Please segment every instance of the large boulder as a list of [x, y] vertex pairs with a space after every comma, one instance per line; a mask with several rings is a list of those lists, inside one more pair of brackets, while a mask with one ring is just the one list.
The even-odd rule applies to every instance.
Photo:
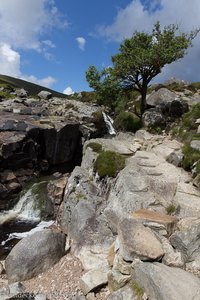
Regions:
[[47, 270], [60, 260], [60, 259], [65, 253], [65, 235], [59, 232], [55, 232], [49, 229], [47, 229], [35, 233], [21, 240], [11, 251], [7, 257], [5, 263], [6, 271], [9, 282], [13, 282], [26, 280], [31, 278]]
[[38, 93], [38, 97], [41, 99], [43, 99], [47, 100], [51, 98], [52, 97], [52, 93], [47, 91], [42, 91]]
[[152, 231], [136, 221], [132, 219], [125, 219], [120, 222], [118, 230], [119, 246], [121, 255], [125, 261], [132, 261], [136, 258], [146, 261], [145, 260], [151, 261], [160, 260], [164, 254], [161, 243], [158, 240]]
[[178, 268], [172, 268], [159, 263], [139, 262], [134, 265], [133, 280], [137, 283], [140, 288], [144, 289], [146, 293], [149, 300], [187, 300], [191, 299], [196, 300], [200, 299], [200, 279], [192, 274]]
[[157, 127], [164, 128], [166, 124], [166, 120], [164, 115], [163, 114], [161, 110], [152, 108], [144, 112], [144, 114], [142, 116], [142, 120], [144, 127], [151, 128], [155, 128]]
[[177, 99], [177, 95], [173, 92], [172, 92], [166, 88], [163, 87], [156, 91], [154, 91], [148, 96], [147, 101], [148, 105], [155, 106], [156, 106], [160, 105], [164, 103], [172, 102], [172, 101]]

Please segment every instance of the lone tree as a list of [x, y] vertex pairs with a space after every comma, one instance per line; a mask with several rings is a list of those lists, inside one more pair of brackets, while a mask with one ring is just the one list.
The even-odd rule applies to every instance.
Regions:
[[[141, 104], [140, 113], [143, 114], [147, 107], [146, 97], [147, 93], [148, 85], [153, 78], [160, 73], [164, 66], [184, 57], [188, 48], [192, 45], [192, 41], [196, 36], [200, 30], [199, 29], [192, 31], [188, 34], [178, 32], [179, 29], [177, 25], [172, 24], [164, 27], [162, 30], [158, 21], [153, 28], [152, 33], [140, 32], [135, 32], [131, 38], [124, 40], [119, 49], [119, 53], [112, 57], [113, 66], [112, 73], [113, 74], [119, 88], [122, 89], [133, 89], [137, 91], [141, 94]], [[95, 89], [94, 82], [94, 76], [87, 76], [86, 72], [86, 77], [91, 87], [93, 87], [98, 93], [98, 89]], [[99, 72], [99, 84], [101, 76]]]

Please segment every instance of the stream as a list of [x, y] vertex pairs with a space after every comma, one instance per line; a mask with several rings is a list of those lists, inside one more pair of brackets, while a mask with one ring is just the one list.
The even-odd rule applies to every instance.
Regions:
[[52, 177], [50, 176], [42, 176], [39, 178], [29, 183], [23, 190], [20, 194], [18, 198], [17, 203], [11, 210], [5, 211], [0, 212], [0, 260], [5, 258], [12, 248], [20, 239], [44, 228], [48, 227], [55, 222], [48, 217], [47, 196], [46, 188], [47, 184]]

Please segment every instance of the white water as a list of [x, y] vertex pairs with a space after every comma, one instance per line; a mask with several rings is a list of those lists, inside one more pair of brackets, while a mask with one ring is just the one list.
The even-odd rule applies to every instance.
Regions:
[[28, 236], [33, 234], [34, 233], [42, 230], [51, 226], [54, 222], [55, 221], [41, 221], [37, 226], [29, 231], [18, 233], [20, 232], [13, 233], [9, 234], [8, 238], [0, 244], [3, 246], [9, 241], [13, 239], [21, 239]]
[[116, 135], [116, 132], [113, 126], [113, 122], [114, 122], [111, 117], [106, 114], [103, 112], [102, 112], [105, 123], [107, 128], [110, 135]]
[[33, 190], [37, 188], [39, 189], [38, 185], [44, 184], [44, 182], [39, 182], [41, 183], [36, 183], [32, 185], [32, 187], [25, 192], [20, 198], [18, 202], [14, 207], [12, 210], [6, 211], [0, 214], [0, 224], [2, 224], [6, 222], [7, 221], [14, 219], [21, 219], [29, 221], [40, 221], [40, 217], [41, 213], [40, 208], [39, 210], [38, 205], [39, 200], [40, 202], [39, 195]]

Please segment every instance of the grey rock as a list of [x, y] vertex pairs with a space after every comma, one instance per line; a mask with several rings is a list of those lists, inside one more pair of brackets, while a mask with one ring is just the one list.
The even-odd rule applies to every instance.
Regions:
[[27, 97], [27, 91], [24, 89], [17, 89], [16, 91], [16, 95], [19, 97], [23, 98]]
[[83, 275], [80, 279], [80, 287], [85, 296], [86, 295], [90, 292], [103, 285], [107, 283], [108, 281], [107, 275], [109, 270], [107, 267], [103, 267], [105, 268], [94, 269], [89, 271]]
[[171, 102], [177, 98], [177, 95], [173, 92], [172, 92], [166, 88], [161, 88], [157, 91], [154, 91], [148, 96], [147, 101], [148, 104], [154, 106], [161, 105], [159, 104]]
[[47, 296], [43, 294], [38, 294], [35, 296], [35, 300], [47, 300]]
[[197, 224], [185, 230], [175, 232], [170, 238], [170, 242], [174, 248], [182, 252], [185, 257], [187, 262], [194, 260], [195, 260], [196, 257], [200, 255], [200, 224]]
[[200, 141], [198, 140], [192, 140], [190, 144], [190, 145], [192, 149], [200, 151]]
[[25, 288], [21, 282], [16, 282], [14, 283], [9, 285], [9, 287], [10, 295], [11, 295], [13, 296], [24, 292]]
[[171, 163], [176, 166], [179, 167], [181, 166], [181, 163], [183, 159], [183, 153], [180, 151], [175, 151], [170, 154], [168, 156], [166, 160], [170, 163]]
[[26, 280], [31, 278], [47, 270], [52, 266], [59, 261], [61, 257], [65, 254], [65, 236], [58, 232], [54, 232], [49, 229], [48, 229], [35, 233], [21, 240], [11, 251], [7, 257], [5, 263], [6, 271], [8, 278], [9, 282], [13, 282]]
[[109, 271], [108, 276], [108, 286], [110, 291], [115, 291], [121, 288], [127, 284], [131, 279], [131, 275], [127, 275], [121, 274], [119, 271], [115, 270], [111, 270], [113, 271]]
[[120, 248], [120, 252], [125, 261], [132, 261], [136, 258], [143, 260], [159, 260], [164, 254], [161, 244], [156, 237], [152, 231], [144, 226], [140, 223], [132, 219], [123, 219], [119, 224], [118, 231], [118, 235]]
[[161, 237], [159, 239], [162, 244], [162, 247], [165, 254], [164, 255], [162, 259], [162, 263], [166, 264], [167, 266], [174, 267], [183, 268], [185, 267], [185, 263], [183, 254], [180, 252], [174, 249], [169, 242], [167, 238], [159, 236]]
[[133, 279], [140, 287], [144, 289], [147, 295], [148, 299], [157, 300], [186, 300], [191, 299], [196, 300], [200, 299], [200, 279], [192, 274], [178, 268], [172, 268], [162, 264], [158, 263], [151, 263], [137, 262], [133, 267]]
[[137, 295], [136, 298], [133, 291], [134, 290], [129, 287], [130, 286], [126, 286], [122, 288], [120, 288], [120, 289], [116, 291], [111, 293], [108, 297], [107, 300], [137, 300]]
[[162, 112], [157, 109], [150, 109], [146, 111], [145, 111], [143, 115], [142, 116], [142, 120], [144, 127], [151, 128], [160, 127], [164, 127], [166, 124], [166, 120]]
[[42, 99], [48, 100], [49, 99], [52, 97], [52, 93], [47, 91], [40, 91], [42, 92], [38, 93], [38, 97]]

